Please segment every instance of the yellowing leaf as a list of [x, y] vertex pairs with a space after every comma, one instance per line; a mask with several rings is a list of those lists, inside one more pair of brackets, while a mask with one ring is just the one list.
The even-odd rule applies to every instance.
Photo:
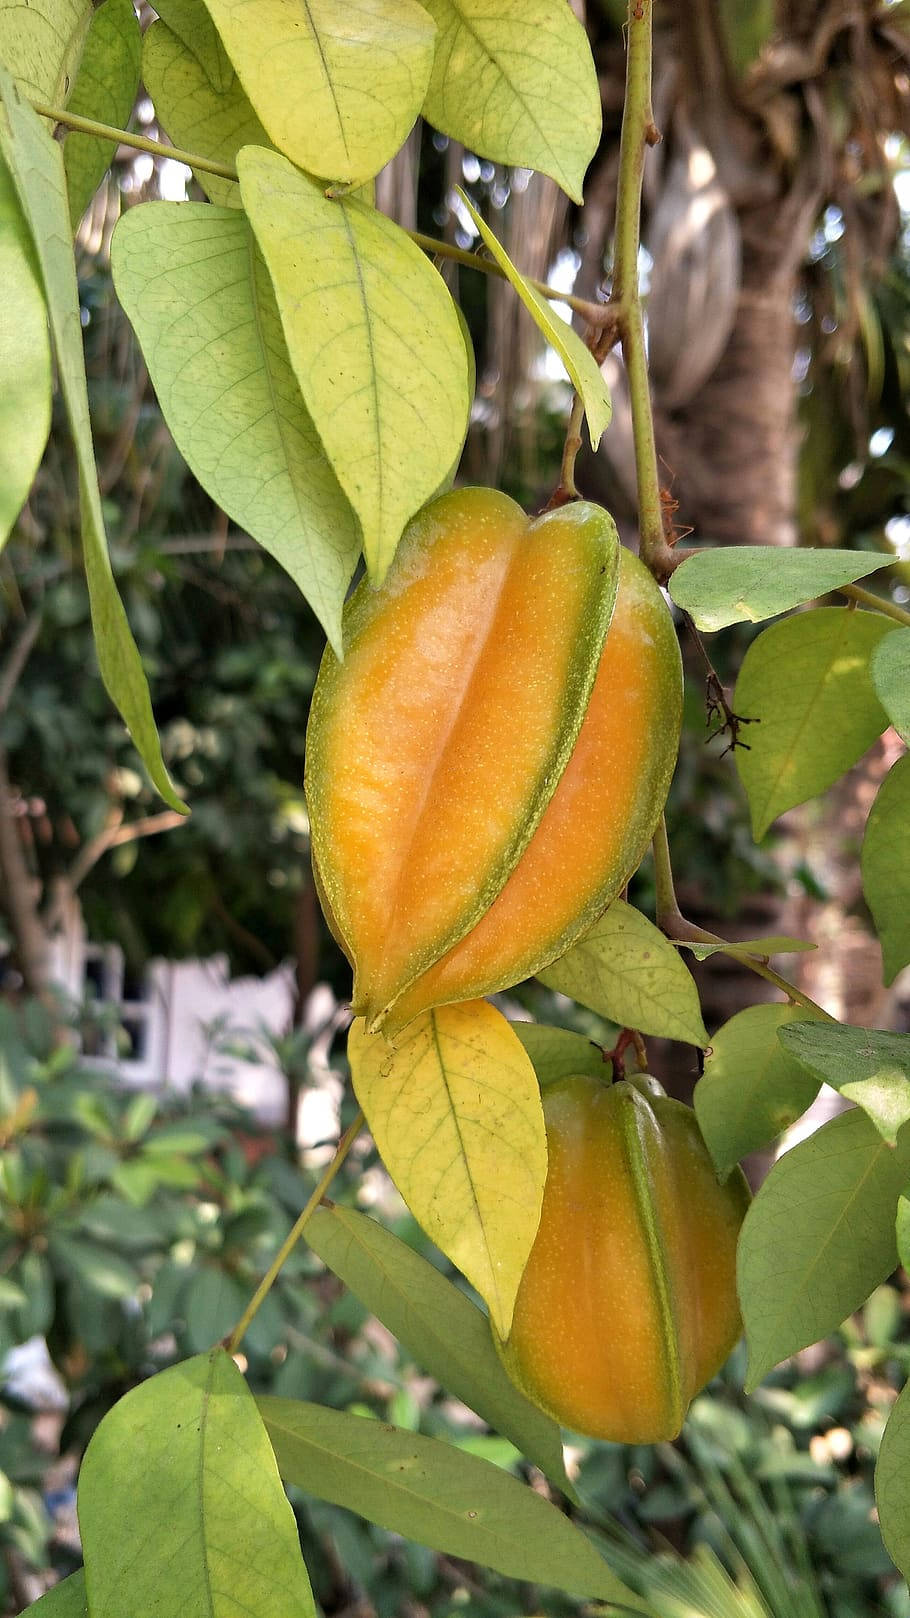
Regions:
[[243, 212], [204, 204], [155, 202], [128, 210], [117, 225], [112, 246], [112, 266], [117, 294], [138, 335], [160, 405], [177, 444], [195, 475], [216, 501], [284, 566], [318, 615], [335, 649], [341, 651], [341, 606], [360, 551], [357, 521], [326, 459], [291, 369], [270, 280]]
[[367, 566], [375, 583], [382, 582], [406, 522], [443, 482], [461, 448], [469, 409], [467, 355], [455, 307], [438, 273], [402, 230], [353, 195], [333, 201], [279, 154], [248, 146], [237, 158], [243, 200], [272, 278], [290, 356], [308, 408], [334, 470], [361, 521]]
[[514, 266], [502, 246], [464, 193], [458, 192], [486, 245], [516, 291], [549, 344], [554, 348], [562, 361], [584, 405], [592, 449], [596, 450], [603, 432], [611, 420], [612, 408], [609, 392], [603, 375], [591, 352], [573, 328], [553, 311], [547, 301]]
[[[131, 0], [104, 0], [94, 14], [69, 105], [70, 112], [119, 128], [125, 127], [132, 111], [139, 82], [141, 47], [141, 35], [137, 16]], [[114, 157], [116, 141], [69, 130], [64, 143], [64, 164], [67, 180], [69, 211], [72, 224], [76, 227]]]
[[771, 625], [749, 647], [735, 688], [734, 707], [738, 715], [757, 721], [748, 726], [748, 750], [737, 749], [734, 757], [749, 800], [754, 836], [760, 839], [780, 813], [826, 790], [843, 772], [852, 767], [885, 727], [888, 720], [874, 690], [869, 673], [870, 655], [882, 637], [894, 631], [894, 625], [881, 615], [844, 608], [818, 608]]
[[[143, 79], [154, 104], [157, 119], [174, 144], [188, 152], [206, 156], [226, 165], [233, 165], [239, 148], [248, 144], [269, 145], [268, 138], [228, 60], [224, 57], [224, 72], [215, 83], [197, 54], [163, 22], [155, 23], [144, 35], [142, 59]], [[240, 208], [241, 200], [237, 183], [201, 169], [193, 170], [198, 183], [214, 203]]]
[[538, 976], [547, 986], [570, 996], [620, 1026], [631, 1027], [656, 1036], [682, 1040], [705, 1048], [708, 1043], [694, 980], [671, 943], [647, 918], [621, 900], [615, 900], [579, 943]]
[[586, 34], [564, 0], [457, 0], [423, 0], [439, 30], [433, 71], [423, 110], [428, 121], [479, 154], [497, 161], [533, 168], [552, 177], [576, 201], [580, 203], [584, 173], [597, 148], [601, 131], [601, 102], [595, 68]]
[[0, 121], [0, 140], [34, 244], [44, 285], [59, 375], [78, 463], [84, 559], [98, 660], [104, 684], [127, 725], [156, 789], [173, 808], [185, 808], [174, 790], [163, 761], [150, 701], [147, 681], [111, 569], [93, 453], [77, 282], [72, 250], [62, 151], [0, 66], [0, 95], [7, 118]]
[[368, 1035], [360, 1018], [351, 1029], [348, 1051], [355, 1091], [387, 1168], [405, 1201], [432, 1240], [463, 1272], [485, 1300], [500, 1336], [508, 1336], [517, 1289], [537, 1231], [546, 1172], [546, 1137], [539, 1090], [531, 1062], [507, 1021], [488, 1002], [476, 1001], [423, 1013], [392, 1046], [380, 1035]]
[[435, 27], [426, 10], [415, 0], [358, 0], [355, 7], [340, 6], [336, 0], [274, 0], [205, 0], [209, 11], [249, 98], [276, 146], [303, 169], [336, 181], [356, 182], [372, 178], [402, 145], [420, 110], [432, 67]]
[[9, 170], [0, 157], [0, 285], [3, 289], [3, 304], [0, 313], [0, 545], [1, 549], [26, 499], [46, 445], [51, 421], [51, 360], [45, 300], [35, 265], [29, 230], [22, 213]]
[[93, 13], [92, 0], [31, 0], [25, 5], [22, 0], [0, 0], [0, 61], [27, 97], [46, 101], [56, 106], [64, 103], [74, 80]]

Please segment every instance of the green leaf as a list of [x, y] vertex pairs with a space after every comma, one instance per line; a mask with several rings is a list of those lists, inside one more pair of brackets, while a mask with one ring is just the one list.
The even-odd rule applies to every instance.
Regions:
[[776, 935], [747, 940], [726, 941], [713, 943], [694, 943], [684, 940], [673, 940], [676, 947], [688, 949], [700, 962], [718, 953], [741, 959], [750, 957], [768, 960], [775, 955], [810, 951], [819, 947], [814, 943], [786, 936]]
[[511, 1026], [531, 1059], [539, 1083], [543, 1088], [566, 1077], [585, 1075], [600, 1077], [609, 1072], [602, 1050], [590, 1040], [568, 1030], [532, 1023], [514, 1022]]
[[89, 1618], [84, 1573], [81, 1569], [59, 1582], [37, 1601], [29, 1605], [24, 1611], [23, 1618]]
[[[131, 0], [105, 0], [94, 13], [68, 109], [72, 113], [119, 128], [125, 128], [132, 111], [139, 83], [142, 38], [137, 16]], [[70, 220], [76, 227], [116, 154], [116, 141], [69, 130], [64, 143], [64, 159]]]
[[575, 999], [622, 1027], [631, 1027], [643, 1033], [685, 1041], [703, 1047], [708, 1045], [694, 980], [673, 946], [649, 920], [623, 901], [616, 899], [578, 944], [552, 966], [537, 975], [544, 984]]
[[601, 100], [593, 59], [585, 30], [563, 0], [501, 0], [493, 7], [485, 0], [423, 0], [438, 27], [435, 62], [422, 112], [429, 122], [476, 153], [499, 162], [536, 169], [552, 178], [579, 204], [585, 172], [598, 147], [602, 127]]
[[187, 1343], [192, 1351], [203, 1352], [206, 1347], [226, 1336], [238, 1321], [246, 1305], [249, 1289], [219, 1266], [205, 1264], [200, 1268], [184, 1297], [182, 1312], [185, 1318]]
[[591, 446], [596, 451], [603, 432], [611, 420], [612, 408], [609, 392], [604, 376], [592, 353], [571, 326], [555, 313], [547, 301], [514, 266], [502, 246], [463, 191], [459, 190], [459, 195], [486, 245], [514, 288], [546, 340], [556, 351], [584, 405]]
[[406, 522], [448, 474], [463, 441], [469, 408], [467, 356], [455, 308], [438, 272], [398, 226], [352, 195], [332, 201], [280, 155], [250, 146], [238, 155], [242, 197], [273, 280], [290, 356], [308, 408], [336, 474], [361, 521], [367, 565], [374, 583], [382, 582]]
[[391, 1531], [446, 1553], [488, 1566], [509, 1577], [559, 1588], [582, 1597], [624, 1603], [631, 1611], [648, 1613], [647, 1605], [621, 1585], [587, 1539], [549, 1502], [492, 1464], [469, 1455], [454, 1446], [358, 1416], [299, 1401], [267, 1397], [258, 1402], [284, 1480], [313, 1495], [353, 1511]]
[[910, 628], [898, 628], [879, 643], [873, 652], [870, 664], [871, 677], [877, 694], [892, 724], [906, 745], [910, 746]]
[[890, 1413], [882, 1437], [875, 1472], [875, 1495], [880, 1529], [887, 1552], [905, 1578], [910, 1577], [910, 1494], [907, 1487], [908, 1472], [910, 1468], [910, 1382], [907, 1382]]
[[315, 1608], [300, 1551], [297, 1530], [256, 1405], [232, 1359], [220, 1348], [151, 1377], [118, 1402], [98, 1427], [86, 1451], [79, 1479], [78, 1506], [91, 1618], [137, 1618], [137, 1614], [179, 1614], [184, 1618], [315, 1618]]
[[25, 5], [22, 0], [0, 0], [0, 63], [17, 83], [26, 97], [45, 101], [57, 107], [63, 105], [76, 75], [85, 40], [92, 20], [92, 0], [31, 0]]
[[888, 565], [888, 557], [846, 550], [781, 549], [776, 547], [743, 545], [704, 550], [686, 560], [672, 575], [668, 588], [673, 601], [690, 615], [698, 628], [711, 633], [738, 622], [759, 622], [817, 598]]
[[161, 4], [154, 8], [162, 22], [196, 58], [213, 88], [220, 91], [228, 90], [232, 84], [237, 82], [234, 69], [220, 39], [215, 25], [203, 0], [161, 0]]
[[878, 1131], [889, 1144], [896, 1145], [899, 1128], [910, 1119], [910, 1035], [822, 1022], [812, 1026], [782, 1028], [779, 1037], [786, 1050], [819, 1082], [825, 1082], [864, 1110]]
[[431, 72], [436, 29], [418, 0], [363, 0], [349, 12], [332, 0], [267, 0], [205, 0], [222, 41], [250, 99], [276, 147], [301, 168], [334, 181], [357, 182], [373, 178], [402, 145], [419, 113]]
[[863, 841], [861, 861], [864, 892], [882, 945], [884, 983], [891, 984], [897, 975], [910, 961], [910, 755], [904, 755], [894, 764], [879, 789], [868, 818]]
[[77, 282], [73, 255], [61, 148], [16, 90], [5, 70], [0, 66], [0, 95], [7, 117], [0, 121], [0, 142], [30, 228], [43, 279], [60, 381], [75, 447], [79, 471], [85, 566], [98, 659], [104, 684], [127, 725], [154, 785], [166, 802], [180, 811], [186, 807], [175, 793], [162, 759], [145, 675], [115, 583], [108, 554], [92, 446]]
[[836, 1329], [896, 1267], [895, 1219], [898, 1200], [910, 1173], [910, 1131], [901, 1131], [896, 1148], [888, 1146], [864, 1112], [851, 1108], [786, 1153], [772, 1169], [748, 1211], [739, 1242], [738, 1287], [750, 1352], [748, 1386], [753, 1389], [772, 1366]]
[[748, 726], [748, 750], [737, 749], [734, 756], [749, 802], [755, 839], [761, 838], [779, 814], [824, 791], [860, 758], [888, 723], [869, 676], [869, 657], [879, 641], [895, 627], [881, 615], [844, 608], [821, 608], [783, 620], [763, 631], [748, 649], [736, 684], [733, 705], [737, 714], [757, 722]]
[[[143, 80], [156, 109], [156, 117], [176, 146], [226, 165], [234, 165], [238, 149], [247, 144], [271, 145], [227, 58], [223, 57], [225, 73], [213, 82], [197, 52], [162, 22], [157, 22], [145, 33], [142, 50]], [[239, 208], [241, 201], [237, 183], [194, 168], [195, 179], [215, 204]]]
[[341, 608], [361, 547], [356, 519], [326, 459], [291, 369], [269, 276], [243, 213], [202, 204], [155, 202], [130, 209], [117, 224], [112, 245], [112, 267], [116, 292], [137, 333], [162, 410], [178, 447], [197, 478], [219, 504], [282, 564], [311, 604], [337, 652], [341, 645]]
[[52, 1233], [49, 1243], [49, 1253], [53, 1264], [63, 1276], [73, 1275], [76, 1280], [100, 1297], [116, 1300], [124, 1300], [135, 1297], [139, 1286], [139, 1275], [120, 1255], [110, 1249], [96, 1245], [83, 1239]]
[[700, 1127], [720, 1177], [724, 1180], [742, 1157], [767, 1145], [800, 1116], [816, 1097], [820, 1081], [808, 1078], [800, 1064], [786, 1053], [777, 1039], [778, 1029], [793, 1021], [803, 1021], [813, 1014], [789, 1004], [754, 1005], [736, 1014], [712, 1036], [702, 1075], [694, 1090], [694, 1106]]
[[508, 1438], [568, 1497], [574, 1495], [564, 1467], [560, 1430], [554, 1421], [526, 1399], [507, 1376], [493, 1342], [488, 1319], [465, 1295], [426, 1260], [368, 1216], [338, 1206], [318, 1209], [306, 1227], [306, 1239], [311, 1248], [376, 1317], [391, 1331], [422, 1368], [496, 1430]]
[[896, 1218], [896, 1236], [899, 1261], [906, 1268], [910, 1268], [910, 1194], [906, 1191], [899, 1197]]
[[383, 1160], [402, 1197], [430, 1237], [481, 1293], [502, 1338], [508, 1337], [517, 1289], [536, 1235], [546, 1174], [546, 1135], [539, 1090], [532, 1065], [506, 1019], [484, 1000], [426, 1011], [410, 1023], [395, 1045], [366, 1032], [362, 1018], [353, 1023], [347, 1047], [354, 1087]]
[[0, 157], [0, 285], [4, 289], [0, 319], [0, 546], [1, 550], [28, 495], [46, 445], [50, 428], [52, 391], [50, 349], [45, 301], [35, 262], [30, 233], [19, 204], [12, 178], [5, 162]]

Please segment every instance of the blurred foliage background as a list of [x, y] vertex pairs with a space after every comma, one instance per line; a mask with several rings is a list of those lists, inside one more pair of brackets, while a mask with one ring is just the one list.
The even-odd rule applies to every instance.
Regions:
[[[123, 149], [78, 231], [82, 305], [97, 455], [115, 570], [149, 676], [168, 763], [194, 812], [179, 828], [154, 799], [97, 676], [77, 544], [77, 483], [64, 423], [56, 420], [46, 461], [0, 567], [0, 1352], [46, 1341], [53, 1373], [39, 1409], [8, 1359], [0, 1425], [0, 1580], [9, 1613], [78, 1561], [72, 1487], [77, 1459], [100, 1416], [125, 1389], [171, 1359], [204, 1348], [231, 1324], [312, 1185], [293, 1138], [200, 1091], [187, 1099], [136, 1095], [83, 1056], [110, 1010], [57, 1002], [40, 965], [48, 938], [80, 904], [91, 939], [120, 944], [133, 978], [152, 960], [226, 954], [238, 974], [294, 963], [298, 1013], [282, 1047], [292, 1118], [300, 1091], [318, 1083], [301, 1021], [315, 983], [344, 1001], [349, 975], [313, 900], [302, 776], [307, 707], [323, 645], [317, 624], [280, 568], [231, 525], [190, 477], [164, 425], [111, 286], [106, 251], [119, 210], [147, 197], [184, 195], [185, 174]], [[910, 4], [796, 0], [786, 5], [664, 0], [656, 6], [655, 115], [665, 139], [648, 161], [643, 257], [658, 434], [669, 500], [697, 542], [847, 545], [891, 557], [875, 588], [910, 601], [910, 225]], [[666, 1618], [811, 1618], [910, 1613], [875, 1524], [870, 1475], [882, 1426], [910, 1355], [905, 1278], [898, 1274], [839, 1337], [779, 1371], [752, 1401], [743, 1399], [739, 1357], [694, 1408], [681, 1443], [648, 1451], [572, 1441], [585, 1522]], [[884, 765], [878, 748], [822, 803], [790, 815], [756, 848], [724, 741], [705, 744], [704, 668], [687, 642], [687, 724], [668, 819], [680, 890], [692, 918], [744, 937], [764, 929], [824, 938], [826, 1004], [849, 1020], [908, 1027], [910, 991], [899, 981], [886, 997], [855, 871], [862, 817]], [[542, 177], [505, 170], [420, 127], [379, 181], [378, 201], [393, 217], [463, 248], [476, 244], [452, 188], [463, 183], [524, 271], [589, 297], [608, 287], [623, 73], [621, 0], [587, 0], [586, 17], [601, 84], [606, 125], [581, 213]], [[352, 1408], [464, 1444], [502, 1466], [528, 1468], [432, 1382], [302, 1248], [256, 1322], [247, 1349], [254, 1386]], [[497, 484], [535, 510], [557, 480], [568, 389], [509, 290], [494, 279], [446, 264], [478, 353], [478, 393], [461, 478]], [[327, 1615], [569, 1614], [579, 1608], [403, 1543], [334, 1508], [295, 1499], [316, 1594]], [[635, 537], [635, 493], [624, 377], [610, 356], [616, 415], [601, 452], [580, 465], [582, 491], [612, 507], [627, 541]], [[758, 997], [756, 981], [720, 957], [698, 970], [709, 1029]], [[361, 1180], [381, 1217], [423, 1251], [424, 1238], [389, 1190], [366, 1142], [337, 1195], [355, 1199]], [[513, 997], [526, 1010], [610, 1043], [611, 1031], [532, 984]], [[696, 1076], [692, 1050], [654, 1045], [651, 1065], [683, 1095]], [[732, 681], [751, 631], [729, 630], [710, 647], [721, 678]], [[134, 122], [155, 134], [151, 104], [139, 99]], [[651, 878], [645, 865], [632, 894], [647, 909]]]

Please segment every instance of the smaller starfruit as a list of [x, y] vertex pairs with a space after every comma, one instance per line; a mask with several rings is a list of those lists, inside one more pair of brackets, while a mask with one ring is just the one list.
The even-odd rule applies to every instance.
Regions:
[[736, 1239], [749, 1202], [749, 1190], [739, 1169], [721, 1186], [691, 1108], [666, 1096], [656, 1079], [641, 1074], [610, 1086], [593, 1077], [568, 1077], [545, 1088], [543, 1100], [548, 1150], [548, 1171], [538, 1233], [519, 1286], [509, 1339], [496, 1342], [510, 1375], [524, 1393], [564, 1425], [590, 1436], [628, 1443], [651, 1443], [677, 1436], [691, 1400], [722, 1365], [742, 1331], [735, 1284]]

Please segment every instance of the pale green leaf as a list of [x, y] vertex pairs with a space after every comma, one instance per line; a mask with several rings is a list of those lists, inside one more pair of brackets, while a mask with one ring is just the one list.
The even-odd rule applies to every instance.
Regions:
[[315, 1618], [315, 1608], [299, 1546], [298, 1532], [257, 1407], [231, 1357], [217, 1349], [152, 1376], [121, 1399], [99, 1425], [86, 1452], [79, 1477], [78, 1504], [88, 1598], [93, 1618], [134, 1618], [151, 1613], [189, 1618]]
[[327, 461], [303, 401], [286, 350], [271, 283], [245, 216], [238, 210], [156, 202], [131, 209], [119, 220], [112, 243], [112, 267], [117, 295], [136, 329], [164, 417], [184, 458], [211, 496], [284, 566], [313, 607], [337, 652], [341, 644], [341, 608], [360, 549], [357, 521]]
[[907, 1486], [910, 1473], [910, 1382], [907, 1382], [889, 1414], [882, 1437], [875, 1470], [875, 1494], [879, 1525], [886, 1550], [905, 1578], [910, 1578], [910, 1491]]
[[111, 570], [94, 461], [84, 363], [81, 320], [61, 147], [18, 93], [5, 71], [0, 67], [0, 94], [7, 116], [0, 124], [0, 139], [34, 243], [46, 295], [60, 382], [78, 461], [85, 565], [98, 661], [105, 686], [128, 727], [152, 781], [163, 798], [175, 809], [186, 808], [175, 793], [163, 761], [144, 671]]
[[778, 1029], [795, 1020], [804, 1020], [812, 1014], [790, 1004], [754, 1005], [736, 1014], [712, 1036], [703, 1075], [696, 1086], [693, 1101], [700, 1128], [720, 1176], [725, 1179], [742, 1157], [765, 1146], [794, 1122], [816, 1097], [820, 1081], [808, 1077], [797, 1061], [787, 1055], [777, 1038]]
[[835, 1330], [888, 1275], [897, 1263], [895, 1220], [898, 1200], [910, 1173], [910, 1131], [902, 1131], [895, 1149], [887, 1144], [863, 1111], [851, 1108], [786, 1153], [772, 1169], [746, 1215], [738, 1249], [738, 1288], [750, 1351], [749, 1384], [753, 1388], [775, 1364]]
[[81, 1569], [58, 1583], [36, 1602], [32, 1603], [25, 1609], [24, 1618], [89, 1618], [85, 1587], [84, 1573]]
[[382, 582], [406, 522], [446, 478], [463, 441], [469, 408], [467, 355], [455, 308], [439, 274], [401, 229], [352, 195], [332, 200], [279, 154], [249, 146], [238, 157], [243, 200], [273, 280], [289, 352], [305, 400], [336, 475], [361, 520], [366, 560], [373, 582]]
[[552, 177], [577, 202], [581, 203], [584, 174], [598, 147], [601, 131], [601, 100], [594, 63], [585, 31], [564, 0], [455, 0], [423, 0], [438, 25], [438, 37], [433, 71], [423, 110], [428, 121], [475, 152], [496, 161], [535, 169]]
[[[68, 107], [69, 112], [118, 128], [127, 127], [136, 96], [140, 75], [141, 35], [138, 19], [131, 0], [104, 0], [94, 14]], [[70, 219], [75, 229], [115, 155], [116, 141], [69, 130], [64, 142], [64, 158]]]
[[708, 1044], [694, 980], [673, 946], [650, 921], [623, 901], [616, 899], [578, 944], [553, 965], [537, 975], [549, 987], [566, 994], [617, 1024], [657, 1036], [681, 1040], [703, 1047]]
[[863, 841], [861, 861], [864, 892], [882, 945], [884, 982], [890, 985], [901, 970], [910, 963], [910, 755], [904, 755], [895, 763], [880, 787], [868, 817]]
[[740, 940], [709, 943], [695, 943], [684, 940], [673, 940], [677, 947], [688, 949], [698, 960], [703, 961], [718, 953], [723, 953], [735, 958], [753, 957], [766, 960], [775, 955], [804, 952], [816, 949], [817, 944], [787, 936], [773, 935], [749, 940]]
[[904, 1268], [910, 1270], [910, 1194], [906, 1191], [899, 1197], [896, 1218], [896, 1236], [899, 1261]]
[[52, 392], [50, 347], [44, 294], [36, 268], [30, 233], [22, 213], [12, 178], [5, 162], [0, 157], [0, 287], [4, 288], [0, 313], [0, 550], [4, 544], [26, 499], [42, 457], [50, 429]]
[[540, 1085], [545, 1087], [567, 1077], [586, 1075], [597, 1077], [609, 1076], [611, 1071], [600, 1047], [582, 1036], [565, 1029], [532, 1023], [514, 1022], [512, 1027], [530, 1058]]
[[373, 178], [404, 142], [420, 111], [431, 71], [436, 29], [426, 10], [415, 0], [360, 0], [354, 9], [340, 6], [333, 0], [257, 0], [205, 0], [221, 39], [251, 101], [276, 147], [301, 168], [334, 181], [357, 182]]
[[555, 349], [584, 405], [592, 450], [596, 450], [603, 432], [611, 420], [612, 406], [605, 378], [591, 352], [573, 328], [556, 314], [547, 301], [514, 266], [502, 246], [464, 193], [459, 191], [462, 200], [486, 245], [516, 291], [548, 343]]
[[370, 1217], [338, 1206], [318, 1209], [306, 1227], [306, 1241], [321, 1259], [396, 1337], [421, 1368], [519, 1448], [566, 1496], [574, 1493], [565, 1473], [560, 1430], [554, 1421], [526, 1399], [509, 1378], [495, 1349], [488, 1319], [465, 1294], [442, 1275], [438, 1269]]
[[448, 1554], [486, 1565], [509, 1577], [558, 1588], [580, 1596], [616, 1602], [634, 1612], [648, 1612], [648, 1606], [618, 1581], [584, 1535], [548, 1501], [495, 1466], [446, 1443], [391, 1427], [364, 1417], [294, 1400], [264, 1397], [258, 1403], [284, 1480], [319, 1498], [347, 1508], [393, 1532]]
[[58, 107], [64, 104], [77, 72], [80, 58], [92, 19], [92, 0], [22, 0], [0, 0], [0, 63], [18, 84], [24, 96], [47, 102]]
[[422, 1013], [391, 1046], [381, 1034], [368, 1035], [361, 1018], [352, 1025], [348, 1047], [353, 1084], [383, 1160], [400, 1193], [429, 1236], [474, 1285], [487, 1304], [501, 1337], [508, 1337], [517, 1289], [536, 1235], [546, 1174], [546, 1135], [538, 1084], [530, 1061], [508, 1022], [488, 1002], [476, 1001]]
[[739, 747], [734, 756], [749, 801], [754, 836], [760, 839], [780, 814], [822, 792], [854, 765], [885, 727], [888, 722], [869, 676], [869, 659], [877, 643], [895, 628], [884, 616], [841, 608], [819, 608], [770, 626], [749, 647], [736, 684], [733, 706], [737, 714], [755, 721], [748, 726], [748, 750]]
[[886, 1141], [894, 1146], [901, 1126], [910, 1120], [910, 1035], [823, 1022], [818, 1025], [782, 1028], [779, 1037], [788, 1052], [819, 1082], [825, 1082], [863, 1109]]
[[877, 646], [872, 655], [870, 667], [873, 684], [891, 723], [906, 744], [910, 746], [910, 628], [898, 628]]
[[711, 633], [738, 622], [759, 622], [817, 598], [888, 565], [889, 558], [868, 553], [830, 549], [782, 549], [777, 547], [745, 545], [707, 549], [685, 560], [672, 575], [668, 588], [673, 601], [690, 615], [698, 628]]
[[[225, 73], [214, 83], [196, 52], [161, 21], [153, 25], [144, 36], [142, 58], [143, 79], [156, 110], [156, 116], [175, 146], [232, 167], [239, 149], [246, 144], [269, 145], [267, 136], [225, 56]], [[239, 208], [241, 203], [238, 184], [198, 168], [193, 172], [201, 187], [214, 203]]]
[[236, 81], [236, 75], [207, 8], [203, 0], [161, 0], [161, 4], [154, 8], [162, 22], [196, 58], [214, 89], [227, 92]]

